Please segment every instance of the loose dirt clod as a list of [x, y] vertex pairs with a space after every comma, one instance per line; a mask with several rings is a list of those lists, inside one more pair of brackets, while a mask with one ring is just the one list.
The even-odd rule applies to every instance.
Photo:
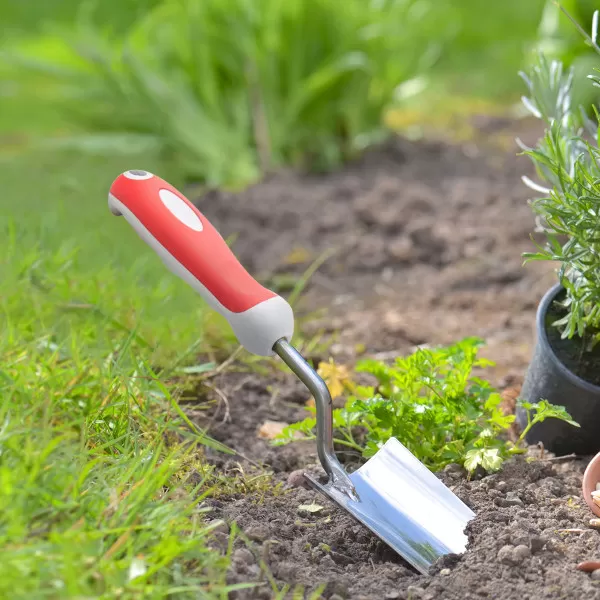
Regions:
[[514, 548], [513, 555], [516, 563], [517, 562], [524, 560], [531, 556], [531, 551], [529, 547], [525, 545], [519, 545]]
[[417, 599], [422, 598], [422, 597], [425, 592], [426, 591], [422, 588], [417, 586], [409, 586], [407, 590], [408, 598], [413, 598]]
[[505, 545], [498, 551], [497, 556], [498, 561], [505, 564], [512, 564], [514, 561], [514, 552], [515, 548], [511, 545]]
[[505, 493], [507, 490], [507, 486], [506, 482], [502, 481], [501, 481], [496, 484], [496, 489], [502, 493]]
[[502, 501], [501, 505], [507, 507], [513, 506], [517, 506], [521, 507], [523, 506], [523, 502], [516, 492], [508, 492], [504, 500]]
[[229, 534], [230, 528], [228, 524], [225, 521], [218, 519], [207, 523], [208, 526], [213, 528], [211, 532], [218, 533], [216, 532], [227, 534]]
[[260, 525], [256, 525], [256, 526], [248, 528], [245, 532], [246, 536], [251, 540], [260, 542], [264, 541], [268, 538], [269, 534], [269, 530], [267, 526]]
[[304, 469], [297, 469], [299, 470], [292, 471], [289, 475], [287, 479], [287, 485], [291, 487], [302, 487], [306, 489], [310, 489], [307, 481], [304, 475]]
[[542, 550], [547, 541], [546, 537], [540, 536], [532, 536], [529, 541], [531, 552], [535, 553]]
[[253, 564], [255, 561], [253, 554], [248, 549], [244, 548], [239, 548], [233, 553], [232, 557], [232, 561], [244, 564]]

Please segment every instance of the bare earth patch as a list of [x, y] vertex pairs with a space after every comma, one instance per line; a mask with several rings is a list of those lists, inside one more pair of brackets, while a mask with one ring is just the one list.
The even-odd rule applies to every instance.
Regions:
[[[536, 263], [523, 268], [521, 254], [533, 246], [528, 238], [535, 225], [520, 176], [533, 173], [528, 159], [496, 148], [485, 136], [466, 145], [400, 141], [372, 152], [340, 173], [320, 176], [290, 173], [278, 174], [242, 193], [207, 193], [196, 203], [225, 236], [238, 234], [233, 248], [244, 265], [262, 280], [276, 282], [303, 272], [312, 260], [331, 247], [338, 249], [311, 279], [298, 311], [301, 316], [325, 307], [327, 314], [301, 322], [305, 334], [340, 332], [329, 352], [339, 361], [351, 364], [359, 353], [390, 355], [408, 353], [415, 345], [445, 343], [476, 334], [488, 342], [484, 355], [498, 364], [485, 375], [510, 396], [519, 388], [532, 348], [536, 305], [554, 280], [551, 264]], [[325, 583], [324, 598], [458, 600], [485, 598], [530, 600], [600, 597], [599, 584], [575, 568], [578, 562], [600, 556], [600, 537], [586, 525], [591, 516], [579, 495], [585, 460], [556, 461], [534, 454], [532, 463], [520, 457], [508, 463], [500, 473], [469, 483], [461, 470], [448, 469], [441, 476], [478, 515], [469, 527], [470, 547], [462, 557], [449, 557], [436, 566], [433, 577], [422, 577], [360, 525], [316, 493], [294, 486], [300, 467], [319, 473], [314, 445], [305, 442], [274, 449], [259, 431], [266, 421], [291, 422], [304, 417], [308, 393], [292, 376], [225, 373], [214, 383], [229, 399], [230, 420], [215, 419], [210, 433], [274, 473], [274, 481], [285, 485], [275, 493], [247, 494], [210, 501], [214, 517], [239, 524], [249, 540], [235, 551], [230, 574], [231, 582], [257, 581], [257, 589], [236, 592], [238, 598], [272, 598], [265, 571], [269, 571], [279, 584], [300, 584], [311, 590]], [[538, 133], [521, 124], [505, 124], [504, 135], [517, 133], [533, 144]], [[210, 458], [225, 471], [237, 468], [237, 459], [211, 454]], [[323, 507], [312, 514], [298, 507], [315, 503]]]

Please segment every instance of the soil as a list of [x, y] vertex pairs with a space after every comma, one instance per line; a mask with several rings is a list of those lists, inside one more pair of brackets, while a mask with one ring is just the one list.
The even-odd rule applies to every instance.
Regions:
[[[557, 320], [562, 319], [567, 312], [557, 304], [553, 302], [548, 310], [546, 318], [546, 331], [550, 345], [562, 363], [573, 373], [582, 379], [596, 386], [600, 386], [600, 346], [596, 346], [592, 351], [585, 351], [583, 341], [578, 336], [570, 339], [562, 339], [560, 332], [553, 324]], [[556, 298], [559, 302], [564, 300], [565, 292]]]
[[[527, 202], [529, 195], [519, 178], [524, 174], [534, 177], [528, 158], [516, 158], [516, 146], [497, 143], [517, 135], [532, 145], [540, 132], [526, 122], [481, 125], [481, 138], [464, 143], [399, 140], [371, 152], [342, 171], [327, 175], [280, 173], [241, 193], [212, 192], [197, 198], [197, 204], [225, 236], [238, 235], [232, 247], [244, 265], [260, 279], [285, 291], [285, 281], [296, 278], [329, 247], [338, 249], [310, 279], [296, 310], [303, 336], [330, 335], [332, 344], [324, 352], [317, 343], [306, 357], [318, 361], [332, 357], [349, 367], [358, 356], [389, 358], [412, 351], [418, 344], [444, 344], [474, 334], [488, 341], [484, 355], [497, 363], [484, 374], [504, 394], [506, 410], [512, 410], [531, 354], [537, 304], [556, 279], [552, 265], [538, 262], [522, 267], [521, 253], [530, 249], [534, 220]], [[243, 531], [235, 545], [228, 577], [231, 583], [255, 582], [256, 588], [231, 592], [231, 599], [290, 597], [311, 597], [362, 600], [464, 600], [485, 598], [523, 600], [600, 598], [600, 582], [575, 568], [579, 561], [600, 558], [600, 536], [587, 524], [591, 515], [579, 493], [586, 457], [557, 459], [539, 449], [530, 449], [531, 456], [512, 459], [499, 473], [470, 481], [456, 464], [438, 474], [477, 515], [468, 527], [469, 545], [464, 555], [444, 557], [427, 577], [420, 575], [377, 538], [325, 498], [304, 487], [301, 472], [321, 473], [313, 443], [303, 442], [275, 448], [258, 433], [267, 421], [288, 423], [305, 417], [309, 394], [295, 378], [283, 370], [268, 369], [262, 374], [241, 369], [225, 370], [210, 381], [220, 400], [217, 412], [194, 409], [188, 412], [215, 437], [239, 452], [235, 458], [206, 451], [219, 472], [237, 475], [240, 491], [206, 501], [213, 519], [224, 519], [212, 541], [225, 552], [233, 522]], [[315, 503], [323, 507], [314, 513], [302, 512], [301, 506]], [[270, 481], [260, 476], [266, 468], [273, 475]]]

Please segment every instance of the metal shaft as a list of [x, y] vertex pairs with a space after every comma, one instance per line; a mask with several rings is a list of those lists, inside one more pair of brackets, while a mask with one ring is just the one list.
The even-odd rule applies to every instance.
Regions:
[[317, 436], [317, 448], [318, 456], [323, 467], [333, 484], [352, 498], [356, 498], [354, 487], [347, 474], [335, 455], [333, 444], [333, 405], [331, 396], [326, 384], [295, 348], [284, 339], [280, 339], [273, 345], [273, 350], [297, 376], [304, 384], [312, 394], [315, 400], [316, 410]]

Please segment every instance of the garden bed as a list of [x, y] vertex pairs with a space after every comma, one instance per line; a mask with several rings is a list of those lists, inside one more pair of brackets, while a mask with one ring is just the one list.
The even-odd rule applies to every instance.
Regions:
[[[415, 345], [445, 343], [476, 334], [488, 341], [484, 354], [498, 364], [485, 373], [492, 383], [506, 391], [507, 406], [518, 391], [531, 351], [537, 302], [556, 278], [548, 264], [522, 265], [521, 252], [531, 249], [532, 216], [520, 175], [532, 172], [528, 160], [490, 142], [518, 132], [531, 144], [539, 133], [522, 125], [485, 123], [480, 128], [482, 139], [463, 144], [400, 141], [373, 152], [340, 173], [326, 176], [276, 175], [241, 194], [210, 192], [196, 202], [224, 235], [239, 235], [232, 247], [244, 265], [264, 280], [281, 284], [287, 276], [298, 276], [328, 247], [338, 248], [309, 282], [297, 311], [301, 314], [328, 308], [327, 315], [303, 320], [302, 331], [309, 336], [322, 331], [336, 336], [327, 354], [350, 364], [359, 353], [393, 356], [408, 353]], [[478, 515], [469, 527], [470, 545], [464, 557], [446, 560], [431, 579], [422, 577], [370, 533], [322, 497], [297, 485], [300, 467], [319, 473], [314, 444], [305, 442], [274, 448], [257, 433], [265, 421], [290, 422], [305, 417], [308, 394], [291, 375], [226, 372], [210, 382], [228, 399], [229, 418], [223, 422], [223, 402], [211, 425], [211, 433], [250, 460], [213, 455], [209, 456], [224, 472], [256, 474], [258, 462], [273, 473], [275, 483], [249, 493], [211, 499], [212, 517], [237, 522], [249, 540], [234, 552], [230, 575], [231, 582], [256, 581], [263, 585], [252, 591], [236, 592], [238, 598], [272, 598], [268, 573], [280, 584], [303, 585], [310, 591], [325, 583], [324, 598], [422, 599], [514, 598], [525, 599], [597, 597], [599, 584], [574, 568], [580, 560], [595, 558], [600, 549], [598, 534], [586, 525], [590, 515], [580, 495], [581, 476], [586, 460], [558, 460], [531, 449], [533, 462], [513, 458], [499, 474], [468, 482], [460, 469], [448, 468], [442, 477]], [[305, 514], [297, 507], [315, 502], [324, 508]], [[226, 547], [226, 532], [219, 532], [216, 541]]]

